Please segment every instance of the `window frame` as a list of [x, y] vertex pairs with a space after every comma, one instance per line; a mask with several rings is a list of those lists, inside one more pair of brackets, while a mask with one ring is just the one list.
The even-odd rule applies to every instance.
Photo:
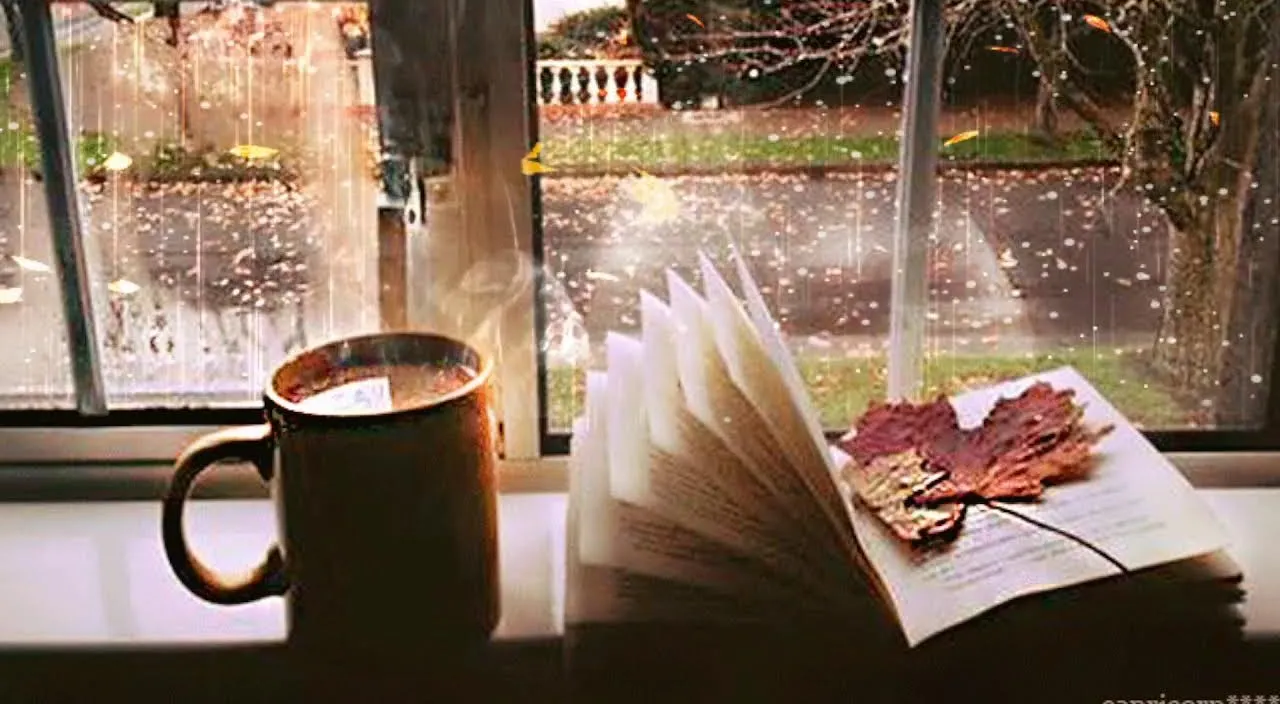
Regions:
[[[506, 199], [469, 195], [494, 223], [510, 219], [513, 231], [500, 235], [474, 228], [465, 231], [472, 262], [513, 246], [529, 256], [537, 273], [543, 266], [542, 202], [538, 179], [528, 179], [513, 167], [538, 138], [533, 0], [489, 0], [481, 4], [443, 0], [450, 12], [466, 11], [467, 18], [431, 26], [419, 41], [439, 41], [449, 48], [457, 89], [452, 103], [459, 122], [454, 131], [460, 183], [474, 186], [502, 184]], [[30, 497], [76, 500], [92, 497], [154, 498], [163, 490], [173, 458], [192, 440], [219, 427], [263, 422], [261, 406], [191, 409], [124, 410], [93, 414], [93, 394], [76, 384], [80, 410], [0, 411], [0, 499]], [[565, 491], [569, 435], [550, 432], [546, 405], [545, 302], [536, 276], [534, 286], [514, 307], [505, 324], [524, 332], [503, 348], [500, 381], [505, 391], [502, 423], [505, 449], [500, 481], [502, 491]], [[1257, 430], [1159, 431], [1147, 435], [1198, 486], [1280, 486], [1280, 409], [1280, 354], [1274, 354], [1265, 426]], [[904, 173], [918, 173], [922, 179], [902, 179], [901, 202], [916, 196], [910, 183], [933, 180], [937, 156], [927, 149], [904, 150]], [[211, 495], [265, 496], [265, 489], [248, 473], [240, 472], [212, 482]], [[21, 0], [23, 7], [44, 7], [25, 21], [26, 29], [54, 33], [49, 6], [45, 0]], [[920, 90], [916, 109], [904, 110], [904, 131], [927, 133], [929, 120], [911, 121], [919, 109], [938, 110]], [[405, 198], [385, 197], [381, 207], [393, 217], [378, 219], [393, 224], [415, 206]], [[69, 224], [53, 236], [73, 241], [82, 225], [80, 213], [61, 209]], [[70, 170], [49, 170], [55, 183], [46, 187], [76, 190], [75, 178]], [[935, 1], [915, 0], [928, 16], [913, 13], [913, 22], [937, 22]], [[899, 355], [894, 363], [898, 387], [911, 386], [914, 378]], [[59, 130], [46, 126], [50, 139], [70, 144], [66, 120]], [[378, 43], [377, 7], [392, 0], [368, 0], [375, 15], [374, 44]], [[50, 76], [58, 75], [58, 58], [50, 43]], [[900, 242], [910, 242], [908, 224], [899, 235]], [[940, 51], [941, 37], [934, 36], [934, 52]], [[934, 90], [940, 85], [939, 73], [934, 72]], [[910, 54], [921, 51], [914, 38]], [[28, 50], [28, 62], [40, 61]]]

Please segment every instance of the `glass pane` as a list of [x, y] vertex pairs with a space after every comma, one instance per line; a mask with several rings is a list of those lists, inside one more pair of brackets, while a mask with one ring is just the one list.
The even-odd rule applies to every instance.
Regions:
[[[1275, 167], [1258, 154], [1276, 148], [1275, 81], [1264, 74], [1275, 61], [1265, 12], [1225, 12], [1210, 5], [1187, 7], [1185, 15], [1169, 16], [1170, 9], [1129, 15], [1059, 15], [1048, 2], [1036, 13], [1022, 8], [991, 29], [973, 32], [967, 52], [950, 57], [939, 143], [946, 170], [939, 178], [940, 236], [931, 258], [928, 387], [934, 394], [1068, 364], [1082, 372], [1126, 415], [1146, 429], [1252, 428], [1264, 422], [1276, 306], [1269, 284], [1276, 277]], [[1138, 57], [1160, 90], [1134, 92]], [[1124, 42], [1124, 36], [1159, 37], [1152, 44]], [[1213, 46], [1233, 47], [1231, 56], [1215, 57]]]
[[91, 246], [107, 392], [114, 408], [256, 402], [270, 369], [290, 352], [336, 336], [377, 329], [376, 154], [371, 57], [358, 40], [366, 24], [363, 5], [340, 3], [157, 3], [115, 3], [121, 16], [106, 19], [83, 2], [54, 5], [63, 75]]
[[[744, 252], [811, 385], [826, 424], [844, 427], [883, 391], [902, 82], [899, 45], [867, 41], [854, 50], [834, 49], [813, 60], [794, 52], [753, 52], [751, 37], [763, 32], [791, 33], [796, 22], [822, 21], [761, 4], [759, 12], [729, 11], [716, 2], [625, 4], [638, 9], [635, 17], [619, 2], [534, 2], [539, 58], [535, 73], [543, 163], [555, 170], [540, 177], [544, 241], [548, 412], [552, 430], [564, 430], [580, 411], [582, 371], [601, 362], [604, 333], [638, 330], [638, 290], [647, 289], [665, 298], [664, 270], [670, 266], [697, 287], [695, 251], [701, 249], [722, 261], [733, 243]], [[906, 17], [883, 13], [871, 23], [879, 32], [899, 34]], [[836, 27], [829, 39], [852, 29]]]
[[[663, 270], [670, 266], [696, 286], [695, 250], [723, 259], [733, 242], [744, 253], [798, 359], [826, 424], [841, 429], [884, 392], [893, 222], [896, 212], [897, 152], [902, 90], [901, 45], [863, 41], [855, 51], [836, 46], [811, 60], [794, 51], [759, 52], [753, 43], [759, 32], [794, 33], [797, 24], [822, 20], [764, 5], [753, 11], [729, 12], [719, 3], [643, 4], [634, 16], [619, 3], [562, 3], [540, 0], [533, 5], [539, 39], [536, 96], [545, 163], [557, 170], [542, 177], [544, 252], [550, 286], [545, 290], [550, 427], [562, 431], [580, 410], [581, 370], [601, 362], [600, 343], [606, 330], [636, 330], [637, 291], [643, 287], [666, 298]], [[899, 36], [906, 17], [886, 12], [873, 20], [874, 32]], [[834, 25], [829, 39], [855, 29]]]
[[73, 406], [71, 374], [61, 296], [57, 278], [43, 183], [39, 180], [41, 150], [32, 119], [29, 87], [20, 50], [15, 52], [20, 32], [16, 12], [11, 3], [3, 3], [5, 32], [0, 38], [0, 336], [7, 351], [0, 367], [0, 409], [57, 408]]

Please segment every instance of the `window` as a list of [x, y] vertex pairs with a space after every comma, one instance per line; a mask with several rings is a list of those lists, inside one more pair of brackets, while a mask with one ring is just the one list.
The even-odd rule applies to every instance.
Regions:
[[[387, 326], [425, 326], [462, 336], [497, 354], [506, 458], [527, 462], [564, 452], [583, 377], [606, 330], [634, 330], [637, 291], [660, 290], [665, 266], [696, 280], [691, 252], [744, 250], [788, 336], [828, 426], [836, 432], [890, 388], [934, 394], [1072, 363], [1168, 449], [1270, 449], [1280, 431], [1272, 374], [1277, 269], [1274, 151], [1277, 135], [1270, 75], [1269, 8], [1204, 18], [1217, 39], [1246, 49], [1230, 61], [1202, 47], [1177, 13], [1136, 15], [1085, 0], [948, 0], [940, 18], [909, 16], [904, 4], [746, 1], [494, 0], [490, 2], [55, 2], [3, 0], [12, 51], [0, 64], [6, 116], [0, 126], [0, 323], [13, 360], [0, 366], [2, 420], [0, 461], [166, 460], [207, 425], [252, 422], [264, 377], [287, 353], [324, 340]], [[936, 69], [917, 73], [903, 61], [909, 49], [937, 54]], [[902, 202], [919, 224], [899, 233]], [[913, 19], [947, 31], [911, 33]], [[520, 159], [537, 143], [542, 151], [532, 166]]]
[[[1162, 10], [1139, 15], [1111, 2], [948, 2], [928, 26], [935, 30], [910, 48], [940, 57], [913, 87], [907, 79], [908, 3], [728, 2], [620, 3], [537, 0], [539, 134], [549, 172], [541, 177], [546, 295], [547, 412], [552, 430], [564, 432], [579, 409], [583, 370], [599, 360], [605, 330], [635, 330], [637, 289], [664, 290], [660, 271], [669, 265], [696, 281], [691, 252], [698, 247], [723, 256], [732, 245], [747, 254], [801, 365], [828, 429], [840, 431], [893, 384], [931, 396], [1069, 364], [1080, 370], [1165, 449], [1267, 447], [1277, 439], [1274, 413], [1268, 414], [1276, 299], [1271, 283], [1277, 266], [1274, 162], [1251, 159], [1248, 144], [1276, 141], [1269, 63], [1271, 9], [1237, 13], [1197, 6], [1195, 27], [1178, 0], [1161, 0]], [[641, 64], [647, 92], [612, 81], [616, 65]], [[926, 224], [897, 234], [898, 221], [920, 216]], [[906, 144], [919, 147], [903, 174], [899, 157]], [[1214, 48], [1234, 41], [1244, 50], [1230, 57]], [[909, 255], [894, 264], [895, 236]]]

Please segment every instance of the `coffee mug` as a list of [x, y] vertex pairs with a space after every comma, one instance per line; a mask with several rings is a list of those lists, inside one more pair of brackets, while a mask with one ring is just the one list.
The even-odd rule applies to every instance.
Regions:
[[[490, 405], [491, 363], [462, 342], [431, 334], [385, 333], [338, 341], [295, 355], [273, 371], [265, 396], [266, 424], [219, 431], [194, 442], [179, 458], [163, 505], [162, 530], [166, 555], [178, 579], [199, 598], [218, 604], [240, 604], [275, 595], [286, 596], [290, 642], [332, 653], [370, 649], [402, 653], [416, 645], [484, 641], [500, 618], [495, 484], [496, 424]], [[191, 486], [202, 471], [222, 460], [251, 461], [270, 487], [279, 526], [279, 541], [250, 575], [236, 581], [212, 572], [189, 550], [183, 528], [183, 507]]]

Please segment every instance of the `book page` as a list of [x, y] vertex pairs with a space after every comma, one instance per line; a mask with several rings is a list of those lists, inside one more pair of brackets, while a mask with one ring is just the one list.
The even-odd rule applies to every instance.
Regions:
[[658, 620], [741, 621], [747, 612], [738, 601], [729, 597], [695, 587], [636, 574], [623, 569], [582, 563], [579, 556], [580, 514], [582, 466], [582, 442], [591, 442], [585, 417], [574, 422], [569, 459], [569, 498], [566, 520], [565, 619], [566, 625], [636, 622], [650, 622]]
[[[1087, 479], [1049, 487], [1040, 502], [1007, 504], [1014, 510], [1086, 540], [1112, 556], [1131, 571], [1212, 553], [1224, 547], [1227, 541], [1223, 528], [1180, 473], [1074, 369], [1065, 368], [955, 397], [952, 401], [963, 427], [979, 424], [998, 397], [1014, 396], [1037, 380], [1076, 390], [1076, 401], [1085, 405], [1085, 421], [1096, 426], [1112, 422], [1117, 428], [1097, 446], [1098, 461]], [[938, 633], [1015, 598], [1119, 574], [1117, 566], [1065, 537], [986, 507], [970, 507], [958, 538], [944, 549], [927, 552], [912, 549], [891, 535], [874, 515], [854, 499], [852, 513], [857, 531], [870, 559], [888, 589], [909, 644], [913, 646]]]
[[[642, 493], [623, 495], [616, 490], [614, 495], [650, 509], [695, 532], [753, 557], [772, 569], [843, 602], [853, 597], [847, 584], [832, 584], [814, 564], [824, 556], [814, 553], [780, 505], [719, 438], [688, 411], [680, 390], [675, 358], [678, 341], [670, 310], [651, 294], [641, 292], [642, 337], [640, 350], [623, 351], [627, 344], [620, 341], [609, 350], [611, 370], [615, 356], [642, 355], [639, 365], [644, 371], [643, 398], [651, 435], [648, 462], [643, 469], [646, 476], [634, 485], [645, 487]], [[635, 359], [623, 363], [635, 365]]]
[[578, 441], [578, 474], [576, 485], [580, 522], [589, 528], [578, 537], [578, 557], [583, 564], [622, 568], [638, 573], [736, 594], [748, 594], [761, 599], [787, 599], [795, 594], [750, 558], [683, 527], [647, 509], [615, 498], [611, 490], [615, 462], [621, 462], [625, 470], [636, 467], [643, 460], [619, 455], [618, 447], [645, 454], [644, 424], [629, 421], [614, 427], [609, 421], [627, 415], [619, 409], [628, 409], [633, 416], [639, 412], [634, 399], [610, 393], [615, 389], [627, 389], [633, 382], [632, 378], [615, 381], [614, 375], [639, 374], [639, 367], [623, 365], [606, 375], [595, 371], [588, 374], [585, 436]]
[[[708, 320], [712, 328], [717, 348], [733, 381], [762, 417], [789, 461], [787, 467], [797, 474], [808, 489], [816, 510], [820, 511], [846, 552], [846, 562], [865, 570], [863, 556], [832, 473], [833, 467], [826, 440], [817, 425], [812, 401], [801, 380], [798, 384], [789, 383], [785, 366], [798, 381], [799, 373], [766, 311], [759, 309], [764, 325], [756, 327], [732, 291], [705, 254], [698, 254], [709, 306]], [[758, 294], [758, 290], [739, 258], [739, 273], [744, 290]], [[764, 340], [766, 336], [774, 341], [778, 353], [772, 357]]]
[[715, 345], [714, 334], [708, 320], [707, 303], [673, 272], [667, 271], [671, 308], [679, 343], [676, 348], [678, 374], [687, 409], [702, 424], [712, 431], [773, 497], [782, 510], [822, 555], [818, 563], [829, 570], [840, 570], [849, 564], [846, 550], [802, 479], [793, 471], [786, 470], [789, 460], [775, 439], [766, 421], [733, 382]]

